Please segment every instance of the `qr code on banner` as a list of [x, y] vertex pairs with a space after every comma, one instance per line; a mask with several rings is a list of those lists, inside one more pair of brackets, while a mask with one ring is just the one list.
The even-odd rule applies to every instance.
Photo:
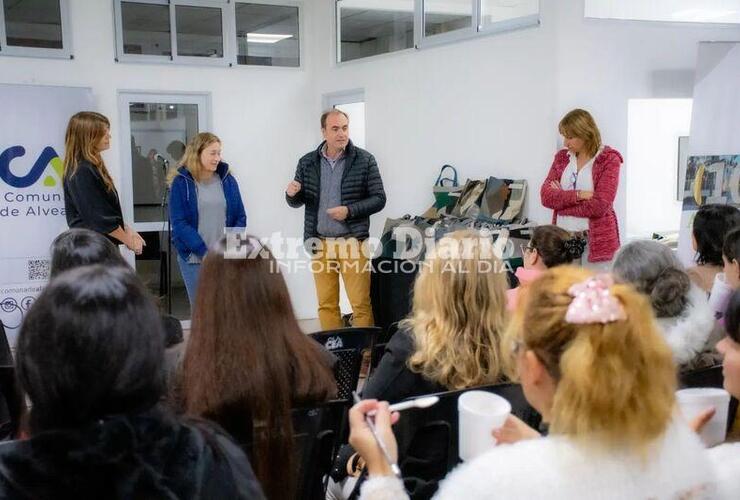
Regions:
[[45, 259], [39, 259], [37, 260], [28, 260], [27, 262], [28, 280], [47, 280], [49, 277], [50, 264], [49, 260]]

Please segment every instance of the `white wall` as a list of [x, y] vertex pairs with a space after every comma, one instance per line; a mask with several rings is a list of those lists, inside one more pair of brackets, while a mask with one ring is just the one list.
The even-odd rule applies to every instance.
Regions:
[[[550, 212], [539, 204], [539, 186], [560, 143], [556, 125], [563, 114], [576, 106], [592, 111], [607, 143], [620, 150], [626, 159], [616, 205], [623, 232], [626, 212], [625, 179], [630, 170], [627, 154], [627, 115], [629, 98], [672, 97], [691, 97], [697, 41], [740, 38], [740, 28], [583, 19], [584, 0], [541, 0], [542, 26], [419, 51], [412, 50], [336, 65], [330, 37], [316, 36], [314, 93], [320, 94], [354, 88], [365, 88], [368, 149], [377, 156], [389, 196], [386, 210], [373, 218], [372, 231], [378, 236], [385, 218], [423, 211], [432, 201], [431, 186], [442, 163], [455, 164], [463, 177], [499, 176], [528, 179], [530, 188], [527, 206], [529, 217], [540, 222], [549, 222]], [[333, 17], [333, 2], [326, 1], [314, 11], [314, 26], [324, 31]]]
[[[15, 57], [0, 57], [0, 83], [34, 84], [91, 87], [93, 92], [97, 110], [109, 117], [112, 123], [112, 149], [103, 155], [113, 177], [120, 187], [121, 165], [121, 147], [117, 125], [120, 121], [117, 100], [118, 90], [138, 90], [172, 92], [211, 92], [213, 130], [224, 142], [224, 160], [229, 162], [240, 183], [249, 218], [249, 231], [259, 235], [266, 235], [278, 230], [293, 236], [302, 236], [302, 212], [287, 207], [283, 195], [285, 186], [292, 178], [298, 157], [313, 147], [320, 139], [317, 110], [320, 99], [313, 93], [309, 70], [310, 50], [305, 50], [304, 69], [286, 68], [240, 67], [231, 68], [115, 63], [113, 12], [113, 0], [70, 0], [74, 61]], [[300, 317], [316, 317], [312, 277], [306, 273], [299, 276], [288, 276], [295, 307]], [[306, 33], [310, 32], [311, 16], [306, 16]]]
[[[635, 99], [629, 101], [629, 110], [628, 153], [632, 170], [637, 173], [626, 178], [626, 220], [625, 226], [628, 239], [650, 238], [654, 231], [668, 231], [679, 232], [683, 196], [677, 201], [678, 163], [678, 136], [689, 136], [692, 104], [691, 99]], [[681, 195], [683, 190], [685, 178], [680, 179]]]

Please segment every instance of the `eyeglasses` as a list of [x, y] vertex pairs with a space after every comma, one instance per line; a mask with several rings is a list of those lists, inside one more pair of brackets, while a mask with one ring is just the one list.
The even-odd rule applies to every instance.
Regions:
[[528, 244], [519, 244], [522, 255], [524, 255], [528, 252], [535, 250], [536, 249]]

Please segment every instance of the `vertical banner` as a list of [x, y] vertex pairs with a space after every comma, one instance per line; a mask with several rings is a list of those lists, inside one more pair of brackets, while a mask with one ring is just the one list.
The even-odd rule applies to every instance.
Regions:
[[740, 208], [740, 125], [738, 127], [740, 112], [740, 43], [726, 42], [703, 42], [699, 44], [689, 144], [689, 157], [684, 188], [678, 251], [679, 258], [687, 267], [693, 265], [694, 253], [692, 246], [692, 228], [693, 218], [700, 206], [707, 204], [730, 204]]
[[62, 180], [65, 129], [69, 118], [78, 111], [92, 109], [91, 89], [0, 84], [0, 236], [0, 319], [5, 327], [10, 343], [14, 345], [20, 324], [29, 308], [48, 279], [50, 243], [66, 226]]

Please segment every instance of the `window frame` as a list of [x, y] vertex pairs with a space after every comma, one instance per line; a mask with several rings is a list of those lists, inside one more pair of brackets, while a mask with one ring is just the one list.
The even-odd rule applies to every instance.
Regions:
[[[171, 63], [175, 54], [176, 34], [173, 28], [173, 15], [169, 0], [114, 0], [115, 39], [116, 53], [115, 62], [122, 62], [149, 63]], [[147, 54], [126, 54], [124, 49], [123, 32], [122, 3], [136, 3], [165, 6], [169, 7], [171, 55], [171, 56]]]
[[482, 0], [470, 0], [472, 8], [471, 24], [469, 28], [463, 28], [435, 35], [425, 36], [425, 0], [414, 0], [414, 46], [410, 48], [376, 54], [347, 61], [341, 61], [341, 0], [335, 0], [334, 41], [335, 65], [339, 66], [404, 53], [415, 50], [420, 50], [512, 31], [541, 26], [541, 16], [542, 0], [537, 0], [538, 7], [537, 14], [519, 17], [486, 25], [482, 24]]
[[[113, 0], [114, 6], [115, 50], [115, 61], [121, 63], [136, 63], [234, 67], [265, 68], [283, 70], [304, 70], [305, 50], [305, 43], [304, 39], [305, 29], [303, 2], [298, 0], [145, 0]], [[245, 4], [252, 4], [271, 5], [279, 7], [290, 7], [298, 9], [298, 20], [299, 66], [268, 66], [248, 64], [237, 64], [238, 51], [236, 17], [236, 3]], [[171, 56], [140, 54], [128, 54], [124, 52], [122, 6], [125, 2], [167, 6], [169, 8]], [[216, 58], [177, 55], [177, 33], [176, 10], [178, 6], [220, 8], [222, 13], [223, 57]]]
[[[234, 30], [234, 67], [263, 68], [289, 70], [299, 70], [304, 69], [304, 53], [305, 49], [304, 36], [304, 5], [303, 1], [295, 0], [235, 0], [231, 2], [234, 6], [234, 14], [233, 18]], [[238, 64], [238, 45], [236, 35], [237, 28], [236, 23], [236, 15], [235, 13], [237, 4], [256, 4], [280, 7], [290, 7], [298, 9], [298, 24], [299, 62], [298, 66], [272, 66], [249, 64]]]
[[74, 59], [72, 47], [71, 24], [69, 5], [69, 0], [58, 0], [60, 8], [60, 14], [62, 37], [62, 49], [57, 49], [19, 46], [11, 46], [7, 44], [7, 30], [5, 22], [4, 7], [5, 0], [0, 0], [0, 55], [24, 57], [64, 59]]
[[[173, 47], [172, 54], [172, 62], [176, 64], [187, 65], [232, 66], [236, 64], [236, 36], [234, 2], [221, 0], [170, 0], [170, 25], [176, 27], [172, 30]], [[221, 8], [222, 27], [223, 57], [215, 58], [196, 56], [182, 56], [177, 53], [177, 37], [176, 10], [178, 6], [192, 7]]]

